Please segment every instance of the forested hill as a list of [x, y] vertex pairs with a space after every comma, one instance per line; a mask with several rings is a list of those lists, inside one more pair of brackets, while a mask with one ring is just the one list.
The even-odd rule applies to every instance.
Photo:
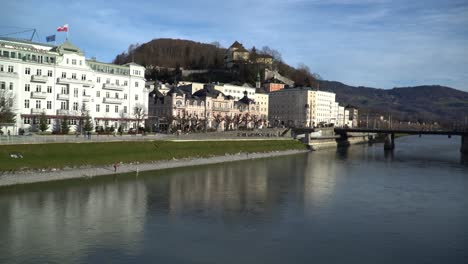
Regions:
[[[229, 83], [249, 83], [254, 86], [258, 73], [263, 74], [265, 66], [257, 63], [241, 64], [234, 71], [226, 69], [224, 64], [224, 60], [226, 53], [226, 49], [221, 47], [217, 41], [210, 44], [195, 42], [190, 40], [170, 39], [153, 39], [152, 41], [142, 44], [135, 44], [129, 46], [128, 50], [116, 56], [113, 63], [118, 64], [124, 64], [133, 61], [148, 68], [146, 74], [147, 79], [157, 79], [161, 81], [172, 83], [174, 81], [183, 79], [189, 81], [208, 82], [215, 81]], [[277, 51], [265, 45], [262, 49], [250, 49], [251, 53], [257, 54], [270, 55], [273, 59], [273, 67], [278, 70], [280, 74], [292, 80], [299, 86], [313, 86], [315, 77], [306, 65], [302, 64], [295, 68], [282, 61], [281, 54]], [[209, 70], [209, 72], [187, 76], [183, 78], [177, 70], [177, 68], [182, 68], [186, 70]]]
[[391, 113], [400, 120], [435, 120], [441, 122], [445, 121], [448, 123], [458, 122], [463, 123], [466, 116], [468, 116], [468, 93], [451, 88], [437, 85], [429, 86], [404, 87], [389, 89], [379, 89], [367, 87], [357, 87], [346, 85], [342, 83], [334, 81], [320, 81], [320, 89], [335, 92], [338, 100], [341, 103], [354, 105], [361, 109], [361, 114], [368, 111], [376, 113], [385, 114]]
[[151, 41], [140, 45], [136, 44], [129, 47], [127, 51], [120, 54], [114, 59], [114, 63], [118, 64], [122, 64], [133, 61], [145, 66], [151, 65], [170, 68], [181, 67], [185, 69], [202, 69], [223, 68], [224, 64], [225, 49], [221, 48], [218, 43], [206, 44], [188, 40], [172, 39], [154, 39]]

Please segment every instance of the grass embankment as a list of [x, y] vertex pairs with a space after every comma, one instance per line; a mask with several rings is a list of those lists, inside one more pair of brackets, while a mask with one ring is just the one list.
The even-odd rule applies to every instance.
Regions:
[[[129, 163], [130, 162], [146, 162], [186, 158], [207, 157], [241, 152], [248, 153], [306, 149], [305, 145], [293, 140], [264, 140], [260, 141], [215, 141], [181, 142], [159, 141], [133, 142], [84, 143], [66, 143], [46, 144], [24, 145], [8, 145], [0, 146], [0, 171], [12, 171], [24, 169], [57, 168], [83, 166], [107, 165], [119, 162]], [[11, 153], [20, 153], [24, 158], [10, 158]]]

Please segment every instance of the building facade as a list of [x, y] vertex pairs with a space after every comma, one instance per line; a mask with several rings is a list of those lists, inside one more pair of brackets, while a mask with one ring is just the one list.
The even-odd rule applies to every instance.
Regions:
[[149, 109], [151, 118], [149, 121], [157, 131], [174, 131], [175, 129], [183, 131], [202, 131], [206, 129], [221, 131], [242, 128], [260, 128], [264, 126], [267, 120], [262, 118], [262, 115], [253, 99], [249, 98], [246, 92], [242, 98], [238, 100], [215, 89], [210, 85], [206, 85], [204, 89], [199, 90], [192, 94], [187, 90], [182, 87], [174, 87], [165, 95], [156, 90], [150, 92], [150, 98]]
[[[352, 118], [350, 119], [349, 111], [342, 107], [335, 101], [336, 97], [335, 93], [314, 90], [307, 87], [284, 89], [269, 93], [269, 118], [270, 124], [277, 126], [302, 127], [344, 126], [346, 125], [350, 127], [354, 126]], [[357, 117], [357, 108], [356, 115]]]
[[5, 83], [12, 95], [13, 101], [12, 108], [16, 116], [16, 127], [26, 130], [38, 130], [39, 115], [45, 114], [47, 119], [48, 131], [60, 131], [60, 121], [68, 118], [71, 131], [79, 131], [84, 116], [89, 114], [95, 128], [112, 127], [136, 128], [137, 124], [144, 124], [144, 118], [134, 116], [134, 107], [143, 108], [147, 113], [148, 105], [148, 97], [144, 76], [145, 68], [134, 63], [118, 65], [103, 63], [87, 59], [82, 51], [67, 40], [62, 44], [58, 46], [6, 38], [0, 38], [0, 83]]

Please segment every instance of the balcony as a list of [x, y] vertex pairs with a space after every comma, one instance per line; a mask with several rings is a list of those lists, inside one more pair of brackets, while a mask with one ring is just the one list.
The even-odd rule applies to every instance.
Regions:
[[113, 90], [119, 91], [123, 91], [125, 87], [126, 86], [122, 86], [115, 84], [110, 84], [106, 83], [104, 84], [102, 89]]
[[47, 93], [43, 92], [31, 92], [30, 98], [31, 96], [31, 98], [40, 99], [46, 99], [47, 95]]
[[103, 103], [116, 104], [122, 104], [123, 100], [124, 99], [116, 98], [103, 98]]
[[32, 75], [31, 78], [31, 82], [35, 82], [46, 83], [48, 80], [48, 76], [34, 75]]
[[18, 78], [18, 73], [14, 72], [12, 72], [0, 71], [0, 77], [13, 78]]
[[72, 84], [70, 83], [78, 84], [82, 84], [84, 86], [89, 87], [93, 85], [93, 84], [92, 80], [84, 80], [68, 78], [64, 78], [60, 77], [61, 78], [57, 78], [57, 83], [62, 84]]
[[57, 94], [57, 100], [69, 100], [69, 94]]
[[38, 109], [34, 108], [32, 109], [31, 110], [31, 114], [41, 114], [46, 112], [46, 109]]
[[83, 95], [82, 98], [83, 102], [89, 102], [91, 98], [91, 95]]
[[71, 110], [58, 109], [57, 111], [57, 115], [66, 116], [78, 116], [80, 115], [79, 111]]
[[232, 110], [230, 108], [218, 107], [213, 107], [212, 110], [213, 111], [228, 112]]

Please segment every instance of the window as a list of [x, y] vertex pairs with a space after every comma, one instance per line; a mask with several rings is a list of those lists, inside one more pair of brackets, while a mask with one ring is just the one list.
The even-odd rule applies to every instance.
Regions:
[[100, 105], [98, 104], [96, 104], [96, 112], [100, 112]]
[[41, 85], [36, 85], [36, 92], [41, 92]]
[[0, 72], [3, 72], [4, 70], [4, 66], [2, 65], [0, 65]]
[[109, 112], [109, 105], [106, 105], [106, 112]]
[[83, 91], [82, 95], [85, 96], [86, 96], [86, 90], [84, 88]]
[[47, 76], [50, 77], [52, 77], [52, 70], [48, 70]]
[[110, 79], [108, 77], [106, 80], [106, 84], [110, 84]]
[[83, 74], [82, 73], [81, 80], [86, 80], [86, 76], [87, 75]]
[[30, 68], [25, 68], [25, 73], [26, 75], [30, 75]]
[[96, 97], [100, 97], [100, 91], [96, 91]]
[[25, 91], [29, 92], [30, 90], [30, 84], [25, 84]]
[[9, 90], [13, 90], [13, 82], [10, 82], [9, 85]]
[[62, 76], [61, 74], [62, 78], [66, 78], [66, 72], [62, 72]]
[[74, 97], [78, 97], [78, 88], [74, 88]]
[[52, 86], [47, 86], [47, 93], [52, 93]]
[[127, 106], [124, 106], [124, 113], [127, 113]]
[[116, 105], [115, 108], [115, 113], [118, 113], [118, 105]]
[[72, 59], [72, 65], [76, 65], [76, 59]]
[[67, 57], [66, 61], [66, 64], [69, 64], [69, 59]]
[[66, 100], [65, 102], [61, 102], [61, 110], [68, 110], [68, 106]]
[[68, 87], [62, 87], [61, 90], [61, 94], [69, 94], [69, 90]]
[[115, 98], [117, 98], [118, 100], [119, 96], [119, 93], [116, 92], [115, 94]]
[[79, 64], [81, 67], [82, 64], [82, 60], [79, 60]]
[[72, 73], [72, 79], [76, 79], [76, 73]]
[[101, 78], [99, 77], [97, 77], [97, 83], [100, 83], [101, 82]]
[[13, 73], [14, 71], [14, 67], [10, 65], [8, 67], [8, 71], [9, 73]]
[[135, 100], [138, 100], [138, 95], [135, 95]]
[[135, 87], [138, 87], [138, 82], [135, 82]]
[[106, 92], [106, 98], [109, 98], [110, 97], [110, 93], [108, 92]]
[[41, 107], [41, 101], [40, 100], [36, 100], [36, 109], [40, 109]]
[[79, 103], [75, 102], [73, 104], [73, 110], [76, 110], [74, 111], [78, 110], [78, 104]]
[[119, 85], [119, 80], [118, 79], [115, 81], [116, 85]]
[[[5, 88], [5, 84], [6, 86], [5, 82], [0, 82], [0, 89], [4, 90]], [[2, 97], [2, 99], [3, 99], [3, 98]]]
[[124, 99], [127, 99], [127, 94], [124, 94]]
[[51, 109], [52, 107], [51, 108], [52, 104], [51, 106], [51, 101], [47, 101], [47, 109]]
[[23, 124], [30, 124], [30, 118], [24, 118], [23, 122], [25, 123]]
[[124, 81], [124, 86], [127, 86], [128, 85], [128, 81]]
[[42, 70], [41, 69], [37, 69], [36, 74], [36, 75], [41, 76], [42, 74]]

